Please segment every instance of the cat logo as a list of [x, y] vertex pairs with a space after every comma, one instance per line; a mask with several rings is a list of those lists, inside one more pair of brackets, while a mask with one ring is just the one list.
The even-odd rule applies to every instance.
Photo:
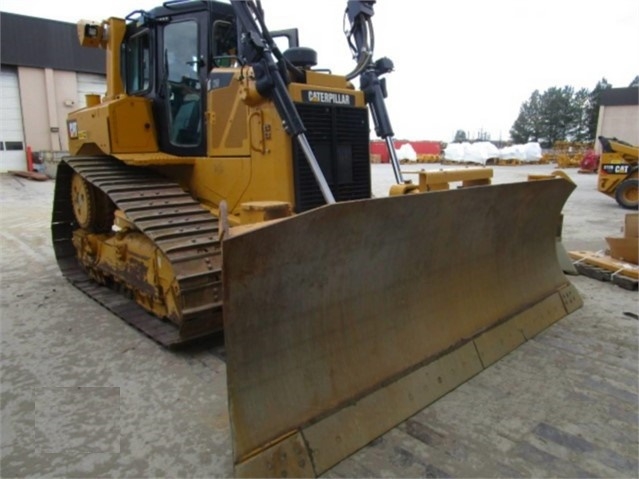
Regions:
[[355, 102], [355, 96], [350, 94], [310, 90], [303, 90], [302, 95], [303, 101], [307, 103], [317, 103], [344, 106], [354, 106]]

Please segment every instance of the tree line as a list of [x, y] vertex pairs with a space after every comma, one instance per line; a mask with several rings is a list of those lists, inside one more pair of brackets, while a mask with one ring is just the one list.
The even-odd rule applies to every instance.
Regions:
[[[572, 86], [552, 87], [542, 92], [535, 90], [528, 99], [522, 104], [517, 118], [510, 129], [510, 138], [513, 143], [522, 144], [532, 141], [538, 142], [544, 147], [550, 147], [557, 141], [594, 142], [596, 134], [601, 93], [613, 86], [603, 77], [591, 91], [585, 88], [575, 90]], [[490, 135], [481, 129], [477, 134], [475, 139], [471, 139], [468, 133], [461, 129], [456, 131], [453, 142], [476, 141], [490, 141]], [[639, 75], [630, 83], [629, 87], [639, 87]]]
[[[543, 92], [536, 90], [531, 94], [530, 98], [521, 105], [518, 117], [513, 124], [510, 131], [511, 140], [516, 143], [525, 143], [529, 141], [538, 141], [545, 147], [550, 147], [557, 141], [591, 142], [595, 141], [601, 93], [613, 86], [603, 77], [591, 91], [584, 88], [576, 90], [571, 86], [549, 88]], [[639, 87], [639, 75], [628, 86]]]

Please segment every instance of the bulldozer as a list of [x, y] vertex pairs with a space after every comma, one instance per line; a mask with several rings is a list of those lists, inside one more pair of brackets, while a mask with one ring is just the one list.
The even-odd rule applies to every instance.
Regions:
[[618, 139], [601, 136], [598, 138], [602, 148], [602, 152], [600, 156], [598, 170], [598, 190], [603, 193], [615, 199], [620, 206], [627, 209], [637, 209], [639, 204], [639, 181], [638, 177], [639, 147]]
[[[344, 76], [319, 67], [315, 50], [300, 46], [298, 29], [268, 31], [260, 1], [173, 1], [120, 18], [77, 23], [81, 45], [106, 50], [107, 91], [103, 97], [88, 95], [87, 106], [68, 115], [69, 152], [57, 169], [52, 218], [53, 245], [60, 270], [71, 283], [159, 344], [172, 348], [223, 330], [235, 475], [243, 477], [316, 476], [477, 373], [583, 304], [556, 261], [555, 240], [561, 210], [575, 185], [560, 178], [495, 185], [471, 173], [462, 187], [448, 190], [444, 173], [424, 188], [404, 179], [394, 148], [393, 131], [385, 103], [387, 92], [384, 76], [395, 68], [390, 58], [374, 59], [372, 19], [375, 1], [348, 1], [344, 14], [355, 68]], [[386, 197], [372, 197], [369, 151], [371, 119], [376, 133], [387, 145], [396, 182]]]

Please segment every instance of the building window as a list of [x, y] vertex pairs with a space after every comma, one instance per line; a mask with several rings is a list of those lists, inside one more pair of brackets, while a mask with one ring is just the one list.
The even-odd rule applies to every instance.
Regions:
[[4, 142], [4, 147], [3, 149], [7, 151], [19, 151], [24, 149], [22, 141], [8, 141]]

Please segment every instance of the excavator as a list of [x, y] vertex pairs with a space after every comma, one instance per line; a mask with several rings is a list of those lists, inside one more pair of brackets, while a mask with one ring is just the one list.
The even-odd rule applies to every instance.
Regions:
[[[230, 2], [173, 0], [149, 11], [136, 10], [125, 18], [78, 22], [80, 44], [106, 50], [107, 91], [103, 97], [87, 95], [87, 106], [68, 115], [69, 154], [57, 167], [51, 235], [61, 273], [75, 286], [159, 344], [172, 348], [223, 330], [235, 476], [244, 477], [317, 476], [582, 305], [581, 299], [558, 265], [554, 244], [562, 208], [575, 185], [561, 178], [493, 185], [471, 179], [458, 189], [425, 188], [404, 179], [393, 146], [394, 134], [385, 103], [387, 92], [384, 75], [395, 69], [390, 58], [374, 59], [372, 22], [375, 0], [347, 1], [344, 17], [355, 68], [344, 76], [319, 67], [316, 51], [299, 45], [298, 29], [268, 31], [261, 2], [252, 0]], [[387, 143], [396, 182], [386, 197], [372, 197], [369, 143], [371, 118], [376, 134]]]

